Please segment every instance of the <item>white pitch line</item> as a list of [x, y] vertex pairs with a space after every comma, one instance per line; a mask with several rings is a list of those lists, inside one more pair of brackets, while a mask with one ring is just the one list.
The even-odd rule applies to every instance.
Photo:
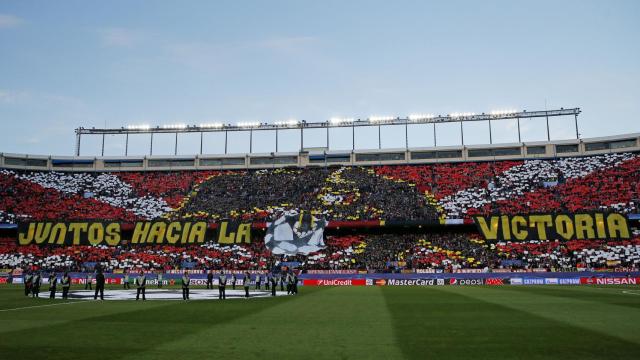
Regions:
[[64, 305], [74, 304], [79, 303], [83, 303], [83, 301], [71, 301], [73, 302], [68, 302], [53, 304], [38, 305], [32, 306], [23, 307], [8, 309], [0, 309], [0, 312], [14, 311], [18, 310], [36, 308], [53, 306]]
[[640, 290], [623, 290], [622, 292], [623, 294], [636, 295], [640, 295], [640, 293], [637, 292], [640, 291]]

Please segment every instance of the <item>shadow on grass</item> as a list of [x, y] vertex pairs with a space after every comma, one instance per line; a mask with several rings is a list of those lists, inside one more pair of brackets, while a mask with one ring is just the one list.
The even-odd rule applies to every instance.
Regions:
[[[294, 297], [259, 298], [246, 300], [210, 301], [202, 300], [186, 302], [180, 301], [106, 301], [83, 305], [75, 305], [35, 309], [26, 311], [38, 311], [40, 318], [54, 317], [59, 319], [72, 314], [75, 319], [64, 323], [21, 330], [4, 332], [0, 340], [0, 358], [5, 359], [77, 359], [81, 358], [102, 359], [115, 359], [140, 353], [166, 341], [173, 341], [212, 326], [234, 321], [269, 309], [280, 304], [304, 297], [315, 292], [307, 290]], [[104, 314], [115, 309], [116, 313]], [[216, 339], [212, 339], [212, 348]]]

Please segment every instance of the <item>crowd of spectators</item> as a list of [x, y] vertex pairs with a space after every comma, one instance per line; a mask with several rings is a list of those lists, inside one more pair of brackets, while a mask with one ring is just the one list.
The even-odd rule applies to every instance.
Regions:
[[208, 269], [234, 269], [238, 270], [257, 269], [267, 269], [271, 267], [275, 258], [270, 255], [262, 244], [222, 246], [216, 243], [209, 243], [199, 246], [119, 246], [115, 247], [101, 246], [38, 247], [34, 245], [28, 246], [19, 246], [12, 242], [5, 242], [0, 245], [0, 268], [35, 268], [60, 271], [82, 271], [94, 268], [97, 264], [106, 271], [111, 272], [118, 270], [143, 270]]
[[626, 213], [637, 210], [640, 188], [640, 157], [630, 153], [613, 153], [587, 157], [538, 160], [360, 167], [318, 167], [228, 171], [130, 172], [108, 173], [73, 173], [0, 170], [0, 221], [14, 223], [21, 220], [56, 220], [101, 219], [126, 221], [160, 219], [241, 219], [247, 221], [268, 221], [278, 210], [296, 210], [322, 214], [326, 219], [347, 221], [380, 219], [405, 221], [416, 220], [435, 222], [444, 219], [463, 219], [475, 214], [502, 213], [519, 213], [608, 209]]
[[640, 236], [629, 240], [619, 241], [593, 240], [577, 240], [565, 242], [557, 241], [533, 241], [517, 243], [499, 243], [492, 247], [497, 253], [503, 264], [507, 264], [517, 268], [543, 268], [551, 270], [607, 268], [617, 267], [628, 268], [640, 268]]
[[640, 190], [640, 157], [634, 157], [630, 159], [591, 173], [585, 176], [561, 182], [557, 185], [539, 189], [534, 192], [529, 192], [519, 197], [497, 201], [491, 204], [487, 204], [481, 208], [479, 212], [510, 213], [547, 212], [561, 211], [573, 213], [581, 211], [598, 210], [611, 210], [622, 213], [637, 212]]
[[360, 167], [341, 167], [332, 169], [318, 168], [262, 170], [213, 177], [199, 185], [194, 194], [180, 211], [171, 214], [171, 218], [202, 218], [206, 219], [237, 218], [245, 220], [258, 220], [267, 219], [277, 210], [294, 210], [323, 214], [329, 220], [363, 220], [383, 218], [388, 220], [401, 219], [419, 219], [435, 221], [438, 217], [437, 211], [413, 185], [403, 181], [390, 180], [377, 176], [372, 169]]
[[69, 191], [65, 192], [30, 181], [24, 179], [12, 171], [0, 170], [0, 221], [14, 223], [21, 220], [70, 219], [110, 219], [127, 221], [139, 218], [134, 213], [121, 207], [115, 207], [94, 198], [82, 196], [84, 192], [73, 193]]
[[135, 193], [140, 197], [151, 196], [163, 199], [173, 209], [180, 207], [186, 195], [190, 193], [196, 185], [212, 177], [222, 174], [220, 171], [210, 170], [205, 171], [184, 171], [162, 172], [122, 172], [114, 173], [121, 181], [131, 186]]
[[0, 268], [35, 268], [60, 271], [66, 270], [81, 271], [99, 265], [107, 271], [128, 270], [224, 269], [235, 270], [266, 270], [281, 262], [296, 262], [301, 270], [336, 270], [351, 269], [364, 271], [385, 272], [416, 269], [429, 269], [452, 272], [462, 269], [481, 269], [485, 271], [501, 269], [544, 269], [557, 271], [566, 270], [610, 268], [640, 268], [640, 235], [625, 241], [596, 240], [501, 242], [488, 244], [475, 233], [457, 232], [438, 232], [415, 234], [366, 234], [335, 236], [327, 236], [325, 249], [315, 253], [291, 256], [271, 254], [257, 237], [251, 245], [221, 245], [213, 242], [182, 247], [170, 246], [88, 246], [54, 247], [18, 246], [12, 241], [0, 241]]

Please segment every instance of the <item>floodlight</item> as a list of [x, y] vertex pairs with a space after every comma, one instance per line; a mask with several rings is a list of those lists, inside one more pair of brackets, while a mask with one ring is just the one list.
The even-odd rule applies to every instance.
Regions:
[[150, 129], [150, 125], [144, 124], [140, 125], [128, 125], [127, 128], [129, 130], [148, 130]]
[[288, 119], [290, 120], [282, 121], [277, 121], [276, 120], [275, 125], [280, 126], [295, 126], [299, 124], [299, 121], [294, 119]]
[[239, 127], [244, 128], [250, 128], [259, 126], [261, 124], [258, 122], [240, 122], [236, 125]]
[[343, 124], [353, 123], [355, 119], [351, 118], [344, 118], [334, 117], [329, 120], [330, 123], [334, 125]]
[[200, 128], [222, 128], [223, 126], [223, 124], [221, 123], [204, 123], [199, 125]]
[[408, 120], [413, 121], [426, 120], [435, 118], [435, 115], [431, 114], [412, 114], [408, 116]]
[[371, 122], [376, 123], [382, 122], [391, 121], [395, 119], [395, 117], [389, 116], [371, 116], [367, 119]]

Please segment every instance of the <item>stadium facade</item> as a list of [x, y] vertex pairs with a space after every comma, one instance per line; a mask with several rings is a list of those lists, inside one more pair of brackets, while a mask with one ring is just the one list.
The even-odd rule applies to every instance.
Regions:
[[262, 153], [242, 154], [175, 156], [164, 155], [113, 157], [61, 156], [0, 153], [0, 167], [9, 169], [71, 171], [89, 172], [94, 171], [150, 171], [259, 169], [293, 167], [397, 165], [404, 164], [424, 164], [474, 161], [488, 161], [561, 158], [623, 152], [640, 152], [640, 134], [632, 133], [621, 135], [583, 139], [483, 145], [449, 146], [401, 149], [338, 151], [306, 151], [290, 153]]

